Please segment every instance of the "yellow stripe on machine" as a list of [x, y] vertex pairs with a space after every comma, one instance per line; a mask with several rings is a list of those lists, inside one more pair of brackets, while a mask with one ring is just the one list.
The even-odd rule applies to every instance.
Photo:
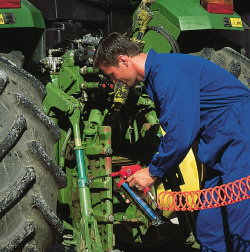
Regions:
[[3, 14], [0, 14], [0, 24], [5, 24]]
[[243, 27], [243, 24], [241, 18], [230, 18], [230, 22], [232, 27]]

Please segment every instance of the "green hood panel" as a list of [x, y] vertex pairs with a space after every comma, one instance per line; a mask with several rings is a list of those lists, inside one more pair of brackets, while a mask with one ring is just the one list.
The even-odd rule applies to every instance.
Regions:
[[0, 28], [21, 28], [28, 27], [41, 28], [45, 28], [45, 25], [42, 13], [29, 2], [27, 0], [23, 0], [21, 3], [21, 8], [16, 8], [0, 9]]
[[227, 14], [216, 14], [207, 12], [200, 4], [200, 0], [175, 0], [177, 1], [169, 0], [156, 0], [156, 2], [152, 5], [150, 9], [156, 14], [157, 12], [162, 14], [164, 16], [179, 29], [182, 31], [191, 30], [203, 30], [212, 29], [235, 30], [245, 30], [241, 27], [232, 26], [230, 22], [230, 18], [241, 18], [237, 13], [231, 14], [233, 15]]

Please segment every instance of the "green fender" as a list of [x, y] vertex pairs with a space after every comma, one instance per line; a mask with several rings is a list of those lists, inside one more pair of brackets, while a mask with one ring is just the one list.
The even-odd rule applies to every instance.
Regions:
[[[181, 32], [185, 31], [206, 30], [237, 30], [241, 31], [244, 30], [243, 24], [240, 17], [237, 13], [229, 14], [218, 14], [210, 13], [202, 7], [199, 0], [155, 0], [153, 4], [151, 4], [150, 9], [153, 17], [148, 24], [148, 27], [156, 27], [166, 31], [176, 40], [177, 40]], [[166, 39], [160, 34], [154, 31], [150, 30], [144, 34], [143, 39], [146, 43], [145, 44], [144, 51], [147, 51], [151, 48], [157, 48], [157, 52], [170, 52], [171, 48], [169, 44], [166, 45]], [[134, 27], [138, 27], [138, 24], [135, 22]], [[137, 12], [135, 13], [134, 20], [136, 19]]]
[[14, 8], [0, 9], [0, 28], [45, 28], [45, 25], [42, 13], [29, 2], [26, 0], [22, 0], [21, 3], [21, 8]]

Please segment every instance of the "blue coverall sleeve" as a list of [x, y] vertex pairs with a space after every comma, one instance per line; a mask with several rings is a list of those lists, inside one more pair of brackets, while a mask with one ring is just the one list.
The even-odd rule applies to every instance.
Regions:
[[174, 168], [180, 164], [188, 152], [199, 131], [200, 125], [200, 87], [198, 81], [194, 79], [186, 74], [181, 72], [170, 78], [168, 77], [166, 72], [159, 73], [154, 81], [154, 91], [160, 105], [160, 115], [159, 119], [162, 127], [166, 133], [164, 137], [161, 140], [158, 151], [153, 157], [149, 166], [150, 173], [161, 178], [167, 173], [169, 169]]

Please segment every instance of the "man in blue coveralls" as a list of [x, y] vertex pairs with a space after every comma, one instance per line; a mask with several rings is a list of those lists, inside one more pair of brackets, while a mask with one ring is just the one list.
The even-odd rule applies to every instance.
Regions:
[[[140, 189], [153, 185], [157, 178], [162, 178], [170, 170], [178, 166], [186, 156], [194, 141], [198, 140], [198, 157], [206, 166], [205, 188], [214, 187], [218, 185], [225, 184], [250, 175], [250, 90], [245, 86], [230, 73], [209, 61], [195, 56], [179, 54], [158, 54], [152, 49], [146, 54], [141, 52], [140, 47], [128, 38], [118, 33], [111, 33], [108, 37], [101, 40], [96, 52], [94, 65], [111, 78], [114, 82], [121, 81], [131, 88], [137, 81], [143, 81], [148, 94], [154, 102], [159, 114], [159, 119], [162, 127], [167, 134], [162, 138], [158, 151], [153, 157], [148, 167], [139, 171], [128, 178], [129, 186], [136, 186]], [[250, 251], [250, 203], [248, 199], [238, 203], [232, 204], [225, 207], [202, 210], [198, 213], [196, 229], [198, 239], [201, 244], [201, 251]]]

